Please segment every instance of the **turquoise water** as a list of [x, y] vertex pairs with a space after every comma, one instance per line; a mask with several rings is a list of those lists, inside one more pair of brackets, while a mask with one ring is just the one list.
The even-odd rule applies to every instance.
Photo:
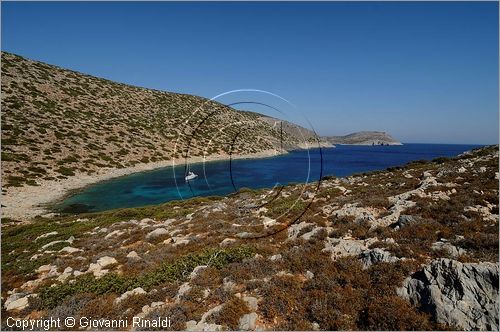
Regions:
[[401, 146], [340, 146], [333, 148], [317, 149], [294, 151], [288, 154], [269, 158], [226, 161], [192, 164], [189, 169], [199, 176], [187, 184], [184, 179], [185, 166], [168, 167], [150, 171], [133, 174], [103, 182], [90, 186], [60, 203], [55, 209], [64, 209], [68, 212], [99, 211], [117, 208], [142, 206], [198, 196], [219, 195], [227, 195], [243, 187], [254, 188], [264, 188], [282, 184], [317, 181], [321, 174], [342, 177], [361, 172], [386, 169], [387, 167], [403, 165], [411, 161], [424, 159], [428, 160], [443, 156], [454, 156], [478, 146], [474, 145], [406, 144]]

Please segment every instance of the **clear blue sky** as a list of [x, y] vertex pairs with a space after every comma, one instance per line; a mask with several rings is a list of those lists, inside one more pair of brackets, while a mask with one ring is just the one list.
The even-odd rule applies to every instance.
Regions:
[[276, 93], [293, 102], [320, 134], [342, 134], [362, 130], [385, 130], [404, 142], [474, 143], [485, 144], [498, 142], [498, 2], [470, 3], [241, 3], [42, 3], [2, 2], [2, 49], [19, 55], [121, 82], [157, 89], [194, 94], [210, 98], [225, 91], [242, 88], [262, 89]]

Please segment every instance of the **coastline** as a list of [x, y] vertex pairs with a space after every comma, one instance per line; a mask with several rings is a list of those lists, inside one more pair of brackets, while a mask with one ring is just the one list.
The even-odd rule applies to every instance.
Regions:
[[[87, 186], [108, 180], [136, 173], [153, 170], [161, 168], [182, 165], [186, 162], [195, 163], [229, 160], [230, 155], [212, 155], [204, 157], [200, 156], [186, 158], [179, 158], [163, 161], [136, 165], [132, 167], [122, 168], [103, 168], [98, 170], [97, 173], [90, 175], [83, 173], [78, 173], [66, 179], [60, 180], [42, 180], [38, 181], [38, 186], [11, 187], [6, 188], [7, 193], [2, 193], [2, 218], [9, 218], [22, 221], [30, 220], [37, 216], [49, 213], [50, 206], [64, 198], [73, 191], [81, 190]], [[232, 159], [252, 159], [272, 157], [288, 153], [287, 151], [281, 152], [275, 149], [271, 149], [255, 153], [231, 156]]]

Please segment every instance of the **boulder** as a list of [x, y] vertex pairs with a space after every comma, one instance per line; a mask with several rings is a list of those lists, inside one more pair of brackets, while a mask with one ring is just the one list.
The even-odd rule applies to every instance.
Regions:
[[115, 258], [107, 256], [103, 256], [97, 260], [97, 264], [101, 266], [103, 268], [110, 265], [118, 263], [117, 262], [117, 260]]
[[126, 257], [129, 259], [134, 260], [140, 260], [141, 258], [137, 253], [136, 251], [132, 251], [128, 253]]
[[437, 322], [449, 325], [453, 328], [468, 330], [499, 330], [499, 265], [487, 262], [477, 263], [462, 263], [456, 260], [444, 259], [436, 259], [405, 280], [402, 287], [397, 290], [399, 295], [409, 300], [412, 304], [433, 315]]
[[149, 240], [153, 240], [157, 238], [168, 234], [168, 231], [164, 228], [156, 228], [156, 229], [152, 231], [146, 235], [146, 240], [151, 241]]
[[12, 301], [7, 302], [5, 303], [5, 307], [7, 311], [16, 310], [21, 310], [25, 308], [29, 305], [29, 296], [25, 296], [25, 297], [18, 298]]
[[384, 250], [380, 248], [374, 248], [376, 249], [371, 249], [363, 251], [360, 255], [360, 259], [365, 269], [376, 263], [384, 262], [393, 263], [398, 261], [398, 258], [391, 255], [390, 252]]
[[330, 252], [332, 260], [342, 257], [349, 256], [356, 256], [360, 255], [363, 251], [367, 250], [370, 245], [377, 242], [377, 238], [370, 238], [365, 240], [349, 239], [336, 239], [328, 238], [325, 242], [325, 247], [322, 251], [326, 252]]
[[410, 224], [414, 223], [418, 221], [417, 217], [416, 217], [409, 215], [400, 215], [397, 221], [393, 224], [390, 226], [396, 229], [398, 229], [406, 226]]

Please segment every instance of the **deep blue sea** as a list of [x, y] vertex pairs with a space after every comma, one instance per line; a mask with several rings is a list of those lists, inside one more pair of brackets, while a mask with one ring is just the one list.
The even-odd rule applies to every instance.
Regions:
[[392, 166], [399, 166], [411, 161], [424, 159], [429, 160], [442, 156], [453, 157], [478, 145], [416, 144], [406, 144], [401, 146], [357, 146], [339, 145], [334, 148], [321, 149], [322, 159], [319, 149], [294, 151], [285, 155], [261, 159], [251, 159], [227, 161], [220, 161], [192, 164], [189, 169], [199, 176], [187, 184], [184, 179], [185, 173], [185, 165], [164, 168], [133, 174], [92, 185], [69, 197], [54, 208], [59, 209], [78, 206], [84, 210], [99, 211], [117, 208], [142, 206], [189, 198], [196, 196], [227, 195], [243, 187], [258, 188], [272, 187], [279, 184], [312, 182], [318, 180], [321, 174], [342, 177], [361, 172], [385, 169]]

